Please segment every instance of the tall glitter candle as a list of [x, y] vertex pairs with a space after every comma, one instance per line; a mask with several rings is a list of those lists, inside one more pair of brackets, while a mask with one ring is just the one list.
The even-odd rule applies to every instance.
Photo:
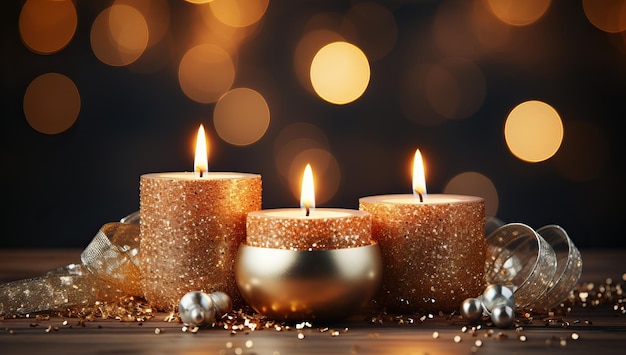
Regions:
[[486, 258], [486, 245], [484, 231], [485, 216], [483, 199], [479, 197], [443, 194], [426, 194], [426, 189], [421, 155], [418, 149], [414, 165], [414, 194], [385, 195], [365, 197], [359, 200], [359, 208], [372, 214], [372, 238], [379, 243], [383, 258], [383, 279], [381, 289], [376, 297], [376, 302], [391, 312], [449, 312], [458, 310], [464, 299], [480, 295], [485, 287], [484, 269]]
[[[151, 305], [160, 310], [172, 310], [176, 308], [182, 296], [191, 291], [213, 292], [222, 291], [230, 295], [235, 305], [242, 301], [234, 279], [234, 262], [239, 244], [245, 240], [246, 213], [261, 209], [262, 195], [261, 176], [256, 174], [225, 172], [206, 172], [208, 164], [205, 159], [195, 163], [194, 172], [173, 172], [146, 174], [140, 177], [140, 258], [144, 296]], [[203, 149], [206, 157], [206, 142], [197, 144], [196, 157]], [[199, 141], [205, 138], [202, 125], [198, 133]]]

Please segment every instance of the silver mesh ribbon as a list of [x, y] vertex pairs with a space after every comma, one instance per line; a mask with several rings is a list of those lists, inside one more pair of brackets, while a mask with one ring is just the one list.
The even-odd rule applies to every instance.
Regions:
[[51, 271], [40, 277], [14, 281], [0, 285], [0, 315], [20, 315], [45, 311], [58, 311], [78, 306], [91, 306], [99, 302], [114, 302], [125, 296], [141, 296], [140, 273], [136, 257], [139, 250], [139, 225], [134, 223], [111, 222], [102, 226], [94, 238], [81, 255], [82, 264], [71, 264]]

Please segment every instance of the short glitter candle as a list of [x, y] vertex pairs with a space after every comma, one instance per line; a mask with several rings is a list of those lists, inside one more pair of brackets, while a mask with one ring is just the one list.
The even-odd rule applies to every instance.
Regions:
[[421, 155], [418, 149], [415, 156], [413, 184], [414, 194], [385, 195], [364, 197], [359, 200], [359, 209], [372, 213], [372, 236], [379, 244], [382, 252], [384, 265], [382, 286], [380, 291], [375, 297], [377, 303], [391, 312], [451, 312], [459, 309], [463, 300], [481, 294], [485, 287], [485, 279], [484, 272], [486, 256], [484, 200], [479, 197], [443, 194], [435, 194], [427, 195]]
[[241, 246], [235, 269], [237, 282], [243, 297], [255, 310], [273, 319], [287, 320], [336, 319], [344, 317], [356, 308], [369, 302], [378, 289], [382, 275], [381, 250], [371, 236], [371, 216], [368, 212], [348, 209], [332, 208], [315, 209], [311, 167], [307, 166], [304, 176], [300, 209], [273, 209], [256, 211], [248, 213], [246, 242]]
[[261, 209], [262, 195], [261, 175], [230, 172], [207, 172], [208, 161], [197, 156], [206, 156], [206, 138], [201, 125], [198, 135], [194, 172], [177, 172], [155, 173], [142, 175], [140, 181], [140, 259], [144, 296], [151, 305], [160, 310], [173, 310], [185, 294], [192, 291], [212, 292], [221, 291], [229, 294], [236, 305], [242, 301], [234, 279], [234, 263], [238, 247], [245, 239], [246, 213]]
[[309, 216], [305, 216], [299, 209], [274, 209], [250, 212], [247, 218], [247, 245], [259, 247], [295, 250], [326, 250], [366, 246], [372, 244], [371, 229], [371, 216], [364, 211], [335, 208], [326, 208], [317, 210]]

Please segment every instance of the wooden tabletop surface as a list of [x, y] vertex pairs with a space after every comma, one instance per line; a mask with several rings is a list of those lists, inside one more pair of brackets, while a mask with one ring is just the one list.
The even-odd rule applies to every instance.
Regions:
[[[358, 315], [334, 324], [302, 324], [304, 328], [300, 329], [294, 324], [281, 327], [274, 326], [263, 329], [234, 331], [222, 328], [203, 328], [196, 332], [184, 331], [181, 323], [163, 321], [167, 314], [158, 314], [152, 319], [142, 322], [123, 322], [118, 320], [97, 318], [83, 323], [77, 318], [52, 317], [46, 320], [30, 318], [0, 320], [0, 354], [28, 353], [101, 354], [125, 353], [176, 354], [443, 354], [620, 354], [626, 353], [626, 314], [620, 307], [626, 307], [626, 296], [624, 301], [618, 299], [595, 306], [575, 305], [570, 313], [552, 318], [555, 322], [548, 322], [545, 317], [535, 318], [529, 324], [503, 329], [484, 324], [479, 327], [470, 325], [458, 316], [442, 315], [425, 316], [417, 315], [372, 322], [372, 314]], [[78, 263], [81, 250], [0, 250], [0, 282], [39, 276], [49, 270], [72, 263]], [[593, 282], [594, 291], [610, 277], [613, 281], [612, 285], [626, 285], [622, 278], [626, 270], [626, 250], [582, 250], [584, 266], [581, 282]]]

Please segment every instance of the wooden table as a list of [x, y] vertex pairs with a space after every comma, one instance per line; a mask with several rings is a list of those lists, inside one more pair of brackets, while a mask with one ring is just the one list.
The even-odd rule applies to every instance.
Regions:
[[[366, 315], [355, 316], [338, 324], [305, 326], [301, 331], [293, 327], [279, 331], [274, 327], [262, 330], [233, 332], [222, 328], [201, 329], [195, 333], [182, 331], [182, 324], [162, 321], [166, 314], [159, 314], [153, 319], [143, 322], [123, 322], [112, 319], [98, 319], [80, 324], [78, 320], [53, 317], [48, 320], [24, 319], [6, 319], [0, 321], [0, 354], [27, 353], [53, 353], [78, 354], [89, 353], [228, 354], [491, 354], [611, 354], [626, 353], [626, 315], [610, 303], [592, 307], [577, 306], [560, 319], [564, 322], [548, 326], [546, 320], [536, 319], [520, 328], [499, 329], [485, 325], [473, 328], [458, 316], [438, 315], [420, 320], [418, 315], [411, 324], [409, 317], [403, 316], [404, 322], [389, 320], [374, 325]], [[37, 276], [57, 267], [78, 262], [81, 250], [0, 250], [0, 282]], [[610, 276], [614, 284], [626, 284], [621, 277], [626, 271], [626, 250], [583, 250], [584, 271], [580, 282], [594, 282], [596, 288]]]

